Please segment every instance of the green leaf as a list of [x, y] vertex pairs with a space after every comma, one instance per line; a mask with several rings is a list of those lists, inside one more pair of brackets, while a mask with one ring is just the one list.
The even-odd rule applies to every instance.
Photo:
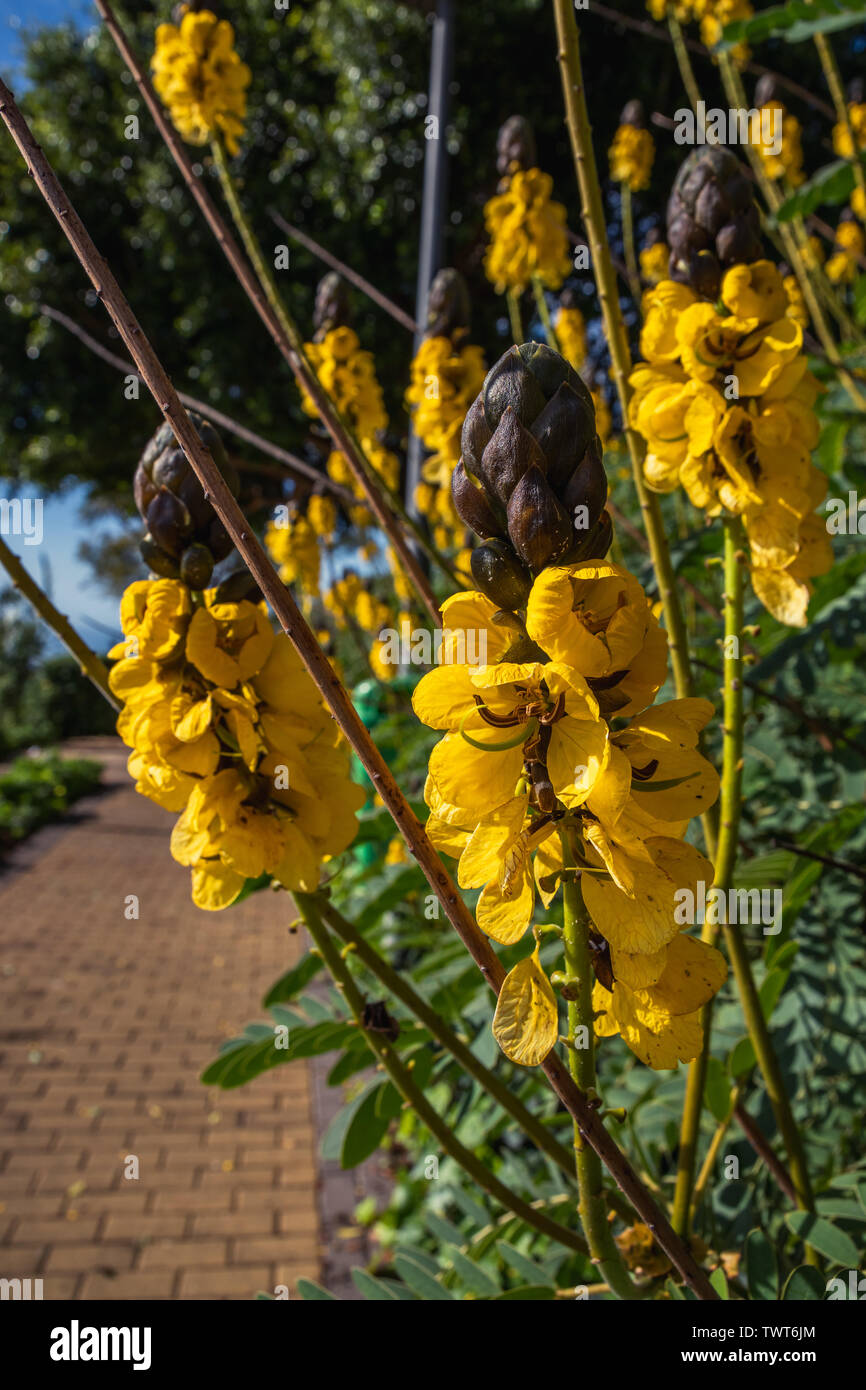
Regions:
[[367, 1301], [399, 1301], [399, 1296], [382, 1281], [372, 1276], [358, 1266], [351, 1269], [351, 1276], [355, 1285]]
[[443, 1258], [450, 1262], [455, 1272], [466, 1287], [485, 1298], [495, 1297], [500, 1292], [500, 1286], [479, 1267], [475, 1262], [468, 1258], [458, 1249], [452, 1246], [446, 1248], [443, 1252]]
[[537, 1286], [549, 1285], [553, 1287], [553, 1276], [548, 1276], [543, 1268], [508, 1242], [503, 1240], [498, 1240], [497, 1245], [507, 1263], [519, 1276], [529, 1279], [530, 1283]]
[[826, 1281], [814, 1266], [803, 1265], [796, 1268], [787, 1280], [782, 1293], [782, 1301], [820, 1301], [826, 1298]]
[[379, 1093], [391, 1082], [382, 1082], [366, 1093], [360, 1105], [356, 1108], [344, 1133], [340, 1154], [340, 1164], [343, 1169], [351, 1169], [367, 1159], [378, 1147], [388, 1128], [390, 1121], [389, 1116], [378, 1113]]
[[819, 1197], [816, 1202], [816, 1207], [819, 1214], [824, 1217], [847, 1220], [861, 1224], [866, 1223], [866, 1212], [857, 1201], [840, 1198], [824, 1197]]
[[850, 1268], [857, 1268], [860, 1256], [857, 1248], [852, 1239], [844, 1232], [839, 1230], [828, 1221], [809, 1212], [797, 1211], [786, 1213], [785, 1220], [790, 1230], [797, 1236], [831, 1261]]
[[724, 1064], [717, 1057], [710, 1057], [708, 1061], [704, 1093], [705, 1104], [716, 1120], [720, 1123], [726, 1120], [730, 1109], [730, 1080]]
[[302, 1277], [298, 1279], [297, 1284], [298, 1291], [304, 1301], [338, 1301], [336, 1297], [316, 1282]]
[[452, 1296], [431, 1274], [406, 1253], [401, 1252], [395, 1256], [394, 1266], [401, 1279], [424, 1301], [453, 1301]]
[[712, 1286], [718, 1294], [720, 1299], [725, 1301], [729, 1301], [729, 1288], [727, 1279], [723, 1269], [719, 1266], [711, 1275], [709, 1281]]
[[774, 969], [766, 976], [759, 989], [759, 996], [765, 1021], [769, 1022], [789, 975], [789, 971], [784, 969]]
[[725, 51], [742, 42], [756, 44], [771, 38], [780, 38], [791, 44], [803, 42], [818, 34], [840, 31], [863, 23], [866, 12], [865, 0], [788, 0], [788, 3], [763, 10], [749, 18], [733, 22], [724, 28], [721, 42], [715, 47], [719, 51]]
[[269, 1008], [273, 1005], [288, 1002], [295, 998], [323, 968], [324, 964], [322, 958], [307, 952], [297, 964], [273, 984], [263, 1000], [263, 1007]]
[[750, 1297], [754, 1301], [776, 1301], [778, 1297], [779, 1278], [776, 1251], [774, 1246], [760, 1229], [756, 1228], [749, 1232], [745, 1245], [745, 1275]]
[[437, 1240], [444, 1244], [454, 1244], [460, 1246], [465, 1243], [465, 1236], [454, 1223], [437, 1213], [425, 1212], [424, 1217], [425, 1225]]
[[728, 1056], [727, 1065], [731, 1077], [736, 1078], [743, 1075], [752, 1069], [757, 1064], [753, 1046], [748, 1036], [739, 1040]]

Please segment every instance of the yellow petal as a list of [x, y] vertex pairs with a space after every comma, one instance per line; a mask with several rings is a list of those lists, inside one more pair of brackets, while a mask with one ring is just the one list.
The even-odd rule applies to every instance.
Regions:
[[481, 887], [499, 873], [503, 854], [507, 846], [512, 843], [523, 827], [529, 797], [521, 796], [511, 800], [482, 816], [470, 837], [460, 861], [458, 880], [459, 886], [463, 888]]
[[507, 975], [498, 998], [492, 1026], [493, 1032], [500, 1047], [509, 1059], [523, 1066], [537, 1066], [544, 1060], [556, 1043], [559, 1029], [557, 1000], [541, 964], [537, 948], [532, 955], [519, 962]]
[[194, 903], [200, 908], [210, 911], [221, 910], [235, 901], [244, 886], [245, 880], [243, 876], [216, 859], [206, 861], [195, 867], [192, 872], [192, 895]]
[[529, 926], [534, 905], [534, 886], [527, 855], [524, 849], [522, 863], [517, 872], [512, 874], [504, 886], [497, 878], [484, 887], [476, 907], [476, 916], [479, 926], [486, 935], [504, 945], [512, 944], [521, 938]]

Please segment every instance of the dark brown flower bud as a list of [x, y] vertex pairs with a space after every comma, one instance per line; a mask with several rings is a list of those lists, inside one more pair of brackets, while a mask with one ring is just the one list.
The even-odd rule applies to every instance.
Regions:
[[334, 271], [328, 273], [319, 281], [316, 291], [313, 315], [314, 341], [321, 342], [330, 330], [349, 324], [350, 316], [348, 290], [344, 280]]
[[452, 496], [456, 510], [462, 521], [484, 540], [496, 537], [505, 537], [504, 515], [501, 523], [482, 490], [468, 478], [462, 459], [456, 466], [452, 474]]
[[461, 437], [462, 459], [467, 475], [473, 478], [478, 478], [481, 457], [484, 449], [492, 436], [492, 431], [485, 418], [483, 397], [479, 395], [470, 407], [463, 424]]
[[620, 125], [629, 125], [641, 129], [645, 127], [645, 114], [643, 104], [639, 99], [632, 99], [626, 104], [621, 113], [620, 118]]
[[207, 547], [199, 543], [195, 543], [184, 549], [180, 562], [180, 577], [192, 590], [204, 590], [210, 582], [214, 566], [214, 557]]
[[754, 202], [752, 185], [740, 163], [730, 150], [719, 146], [705, 146], [694, 150], [682, 164], [673, 187], [667, 209], [667, 238], [670, 249], [670, 274], [673, 279], [690, 285], [699, 294], [710, 299], [716, 297], [722, 273], [732, 265], [761, 258], [762, 250], [759, 232], [759, 216]]
[[527, 169], [535, 167], [537, 163], [536, 145], [531, 124], [526, 118], [520, 115], [513, 115], [506, 120], [500, 128], [497, 138], [497, 170], [500, 176], [504, 177], [518, 169]]
[[468, 329], [470, 318], [470, 300], [468, 288], [463, 277], [455, 268], [444, 268], [434, 278], [428, 294], [426, 336], [431, 337], [437, 336], [460, 337]]
[[133, 490], [135, 503], [143, 520], [146, 516], [147, 508], [157, 493], [157, 488], [145, 471], [140, 461], [136, 468], [133, 483]]
[[192, 519], [187, 508], [181, 500], [166, 488], [160, 488], [147, 510], [147, 522], [150, 533], [158, 545], [172, 556], [179, 556], [192, 534], [193, 528]]
[[522, 424], [509, 406], [502, 416], [481, 458], [479, 476], [488, 496], [492, 497], [506, 507], [516, 484], [531, 466], [537, 467], [542, 473], [546, 472], [546, 460], [541, 448], [532, 434]]
[[225, 577], [219, 584], [216, 591], [216, 602], [221, 603], [236, 603], [246, 599], [255, 602], [261, 601], [261, 594], [255, 579], [245, 567], [234, 571]]
[[539, 444], [546, 462], [546, 473], [551, 487], [556, 491], [563, 487], [573, 472], [575, 456], [581, 457], [595, 437], [596, 425], [592, 398], [586, 387], [580, 395], [569, 382], [563, 382], [533, 422], [531, 432]]
[[493, 539], [472, 551], [470, 563], [473, 578], [479, 590], [505, 610], [516, 610], [526, 602], [531, 588], [532, 576], [505, 541]]
[[179, 578], [179, 567], [177, 561], [159, 546], [150, 534], [146, 534], [139, 542], [139, 548], [143, 559], [153, 573], [162, 578]]
[[520, 478], [509, 498], [507, 514], [509, 538], [518, 555], [534, 574], [561, 558], [572, 544], [573, 530], [570, 516], [551, 490], [541, 470], [533, 466]]
[[[574, 519], [575, 530], [586, 532], [594, 526], [602, 512], [606, 502], [608, 489], [606, 473], [603, 464], [603, 451], [600, 439], [595, 435], [561, 493], [563, 505]], [[585, 514], [576, 515], [577, 508], [585, 508]], [[586, 525], [578, 524], [585, 520]]]

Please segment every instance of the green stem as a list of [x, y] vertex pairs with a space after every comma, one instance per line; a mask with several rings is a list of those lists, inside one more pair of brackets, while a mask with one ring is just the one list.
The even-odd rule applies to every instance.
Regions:
[[108, 669], [95, 653], [89, 648], [64, 615], [60, 614], [20, 561], [0, 538], [0, 563], [9, 575], [13, 585], [29, 602], [36, 612], [52, 630], [79, 664], [85, 674], [113, 708], [120, 709], [119, 703], [110, 689]]
[[611, 257], [602, 197], [585, 94], [578, 33], [572, 0], [553, 0], [566, 119], [581, 197], [582, 215], [590, 246], [593, 269], [632, 468], [636, 488], [664, 613], [677, 694], [681, 699], [693, 694], [687, 633], [658, 497], [648, 489], [643, 474], [643, 443], [629, 423], [631, 354], [618, 296], [616, 274]]
[[[299, 378], [323, 422], [340, 449], [361, 488], [371, 509], [395, 550], [408, 577], [434, 622], [438, 623], [438, 605], [425, 575], [395, 522], [396, 515], [404, 525], [409, 525], [434, 562], [442, 563], [419, 528], [410, 522], [402, 504], [370, 465], [359, 442], [331, 398], [322, 386], [306, 355], [301, 335], [284, 305], [271, 268], [265, 258], [247, 215], [241, 203], [229, 168], [223, 143], [215, 137], [211, 143], [214, 161], [226, 202], [251, 264], [279, 329], [300, 369]], [[382, 497], [389, 499], [387, 507]]]
[[739, 1099], [741, 1088], [738, 1084], [731, 1089], [728, 1111], [724, 1119], [719, 1122], [708, 1149], [699, 1174], [694, 1186], [692, 1197], [691, 1219], [693, 1219], [700, 1206], [723, 1141], [732, 1121], [735, 1107]]
[[[493, 1175], [481, 1160], [457, 1140], [447, 1122], [439, 1115], [413, 1080], [409, 1069], [382, 1034], [366, 1029], [363, 1036], [398, 1091], [441, 1146], [442, 1150], [463, 1168], [479, 1187], [534, 1229], [572, 1250], [586, 1254], [586, 1245], [579, 1236], [528, 1203]], [[322, 920], [317, 899], [312, 895], [296, 892], [293, 897], [317, 949], [322, 957], [359, 1028], [363, 1028], [364, 1000], [342, 953], [337, 949]]]
[[813, 37], [836, 112], [838, 122], [842, 124], [846, 130], [851, 143], [852, 153], [851, 161], [853, 164], [855, 180], [866, 200], [866, 171], [859, 156], [858, 143], [851, 121], [841, 76], [831, 44], [825, 34], [815, 34]]
[[537, 308], [545, 333], [547, 343], [554, 351], [559, 352], [560, 350], [551, 319], [543, 285], [537, 276], [533, 276], [532, 281], [533, 292]]
[[[594, 1090], [596, 1077], [595, 1068], [592, 996], [593, 978], [588, 941], [589, 921], [574, 863], [574, 855], [567, 829], [561, 828], [560, 834], [566, 871], [563, 880], [565, 970], [568, 992], [568, 1062], [573, 1079], [584, 1094]], [[608, 1219], [601, 1163], [596, 1153], [585, 1143], [575, 1121], [574, 1128], [574, 1160], [579, 1190], [579, 1212], [593, 1262], [610, 1289], [619, 1299], [630, 1300], [638, 1296], [613, 1237]]]
[[697, 117], [700, 98], [699, 89], [680, 23], [672, 12], [668, 9], [667, 18], [668, 26], [680, 74], [691, 105]]
[[[716, 852], [714, 885], [725, 894], [731, 885], [737, 850], [741, 800], [741, 770], [743, 739], [743, 664], [740, 649], [743, 621], [743, 570], [738, 558], [738, 548], [742, 534], [740, 522], [728, 516], [725, 520], [725, 572], [723, 665], [723, 742], [720, 805], [720, 829]], [[692, 1207], [692, 1188], [710, 1047], [713, 1004], [711, 999], [701, 1010], [702, 1048], [698, 1056], [689, 1064], [679, 1141], [678, 1166], [671, 1223], [678, 1233], [687, 1237]], [[718, 927], [704, 921], [701, 940], [713, 945], [718, 935]]]
[[351, 947], [360, 960], [392, 995], [399, 1000], [425, 1025], [440, 1044], [448, 1050], [465, 1071], [481, 1084], [532, 1141], [565, 1172], [571, 1177], [574, 1171], [573, 1161], [569, 1152], [508, 1088], [502, 1080], [479, 1060], [471, 1049], [414, 988], [338, 911], [328, 899], [319, 898], [318, 908], [328, 927], [345, 943]]
[[518, 294], [513, 290], [509, 288], [506, 292], [506, 299], [513, 342], [517, 345], [523, 344], [523, 329]]
[[621, 214], [624, 252], [630, 289], [636, 304], [640, 305], [640, 277], [635, 246], [633, 210], [631, 188], [627, 180], [623, 180], [620, 185]]

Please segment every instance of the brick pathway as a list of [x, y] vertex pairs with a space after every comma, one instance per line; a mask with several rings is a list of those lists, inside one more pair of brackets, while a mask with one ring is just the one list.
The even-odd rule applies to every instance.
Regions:
[[[262, 892], [223, 914], [205, 914], [191, 905], [188, 871], [173, 863], [167, 846], [172, 817], [132, 791], [120, 745], [110, 739], [87, 742], [104, 763], [108, 792], [87, 802], [85, 819], [41, 832], [38, 842], [16, 852], [11, 870], [0, 874], [0, 1064], [0, 1277], [43, 1277], [45, 1299], [243, 1299], [319, 1272], [319, 1238], [310, 1082], [306, 1064], [292, 1063], [234, 1092], [203, 1087], [197, 1078], [224, 1038], [259, 1016], [263, 992], [298, 957], [299, 939], [286, 934], [292, 914], [287, 898]], [[123, 908], [129, 893], [140, 898], [140, 919], [126, 921]], [[124, 1177], [127, 1154], [139, 1158], [140, 1179]]]

